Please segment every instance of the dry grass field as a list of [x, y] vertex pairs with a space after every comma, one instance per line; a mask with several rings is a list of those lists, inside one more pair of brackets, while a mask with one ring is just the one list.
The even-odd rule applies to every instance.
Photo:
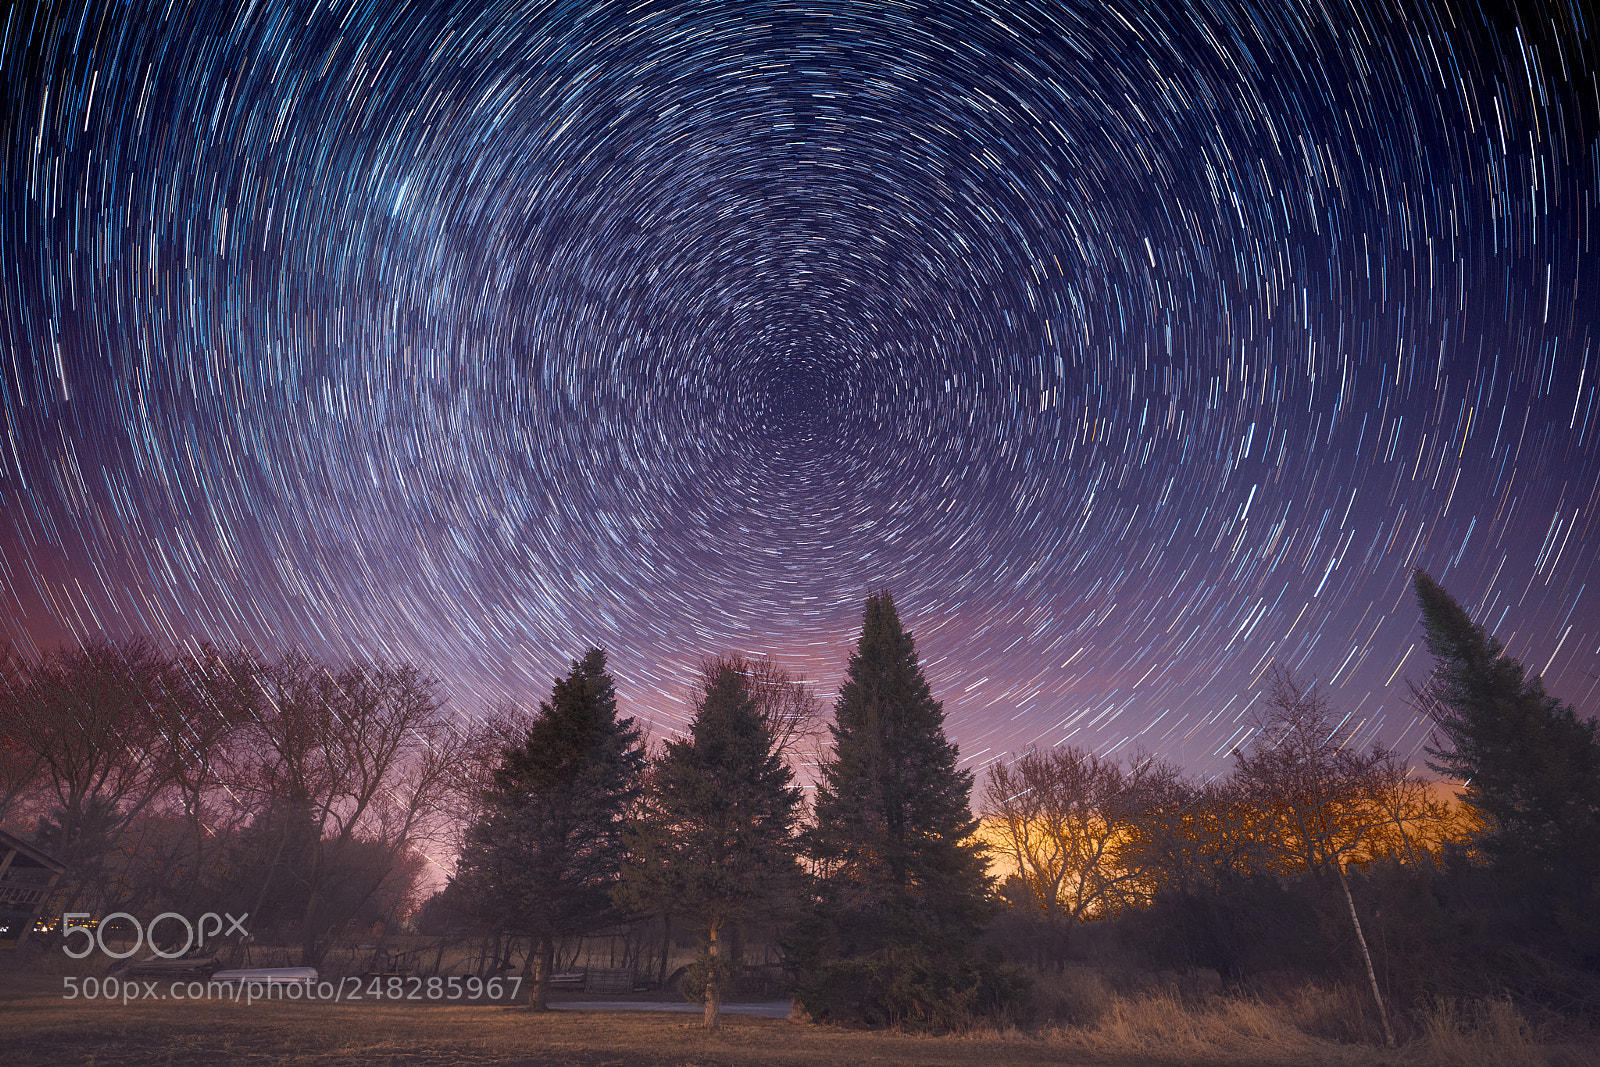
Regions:
[[1544, 1040], [1508, 1005], [1443, 1005], [1422, 1016], [1399, 1051], [1377, 1048], [1346, 1030], [1343, 993], [1306, 989], [1269, 1000], [1156, 989], [1134, 994], [1112, 992], [1090, 972], [1080, 972], [1039, 991], [1051, 1016], [1035, 1029], [939, 1036], [855, 1031], [788, 1020], [725, 1016], [722, 1030], [707, 1033], [696, 1016], [664, 1013], [563, 1011], [536, 1015], [517, 1005], [374, 1001], [343, 1003], [142, 1000], [132, 1003], [64, 999], [62, 974], [33, 972], [0, 976], [0, 1061], [19, 1067], [89, 1064], [98, 1067], [241, 1064], [345, 1065], [571, 1065], [645, 1065], [845, 1067], [852, 1064], [919, 1065], [1071, 1064], [1128, 1067], [1135, 1065], [1386, 1065], [1410, 1067], [1600, 1067], [1600, 1051], [1570, 1039]]

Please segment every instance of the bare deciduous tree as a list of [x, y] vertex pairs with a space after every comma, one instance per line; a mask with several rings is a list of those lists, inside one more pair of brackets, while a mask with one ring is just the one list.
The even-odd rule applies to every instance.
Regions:
[[155, 855], [141, 872], [144, 897], [177, 909], [184, 914], [199, 914], [209, 909], [217, 878], [225, 866], [225, 852], [250, 815], [230, 789], [241, 775], [239, 740], [242, 730], [259, 717], [262, 692], [258, 683], [259, 660], [241, 648], [219, 649], [205, 645], [174, 660], [175, 671], [182, 684], [184, 714], [176, 727], [168, 784], [150, 810], [153, 817], [177, 829], [173, 832], [140, 835], [155, 840]]
[[25, 715], [28, 677], [25, 664], [8, 645], [0, 651], [0, 826], [15, 825], [15, 807], [39, 787], [44, 766], [43, 758], [23, 736], [21, 716]]
[[993, 843], [1013, 861], [1034, 905], [1046, 918], [1076, 921], [1116, 912], [1147, 895], [1147, 873], [1135, 844], [1146, 814], [1171, 788], [1178, 775], [1171, 766], [1150, 756], [1136, 756], [1126, 765], [1068, 745], [1047, 751], [1031, 750], [1010, 764], [997, 763], [988, 770], [985, 813], [998, 840]]
[[743, 678], [756, 703], [756, 709], [774, 740], [774, 752], [786, 759], [792, 758], [798, 746], [821, 735], [824, 727], [822, 705], [804, 678], [790, 674], [772, 659], [727, 655], [707, 659], [701, 663], [698, 685], [701, 693], [714, 684], [723, 670], [732, 670]]
[[28, 778], [27, 764], [35, 763], [31, 785], [39, 821], [41, 844], [69, 866], [66, 907], [113, 895], [102, 870], [113, 839], [169, 786], [179, 762], [189, 697], [184, 678], [149, 639], [137, 638], [119, 642], [103, 640], [47, 653], [38, 662], [23, 666], [3, 707], [5, 753], [20, 768], [19, 779]]
[[1236, 780], [1268, 821], [1257, 841], [1270, 853], [1276, 853], [1287, 869], [1305, 870], [1326, 881], [1336, 880], [1342, 888], [1388, 1045], [1395, 1043], [1344, 868], [1347, 861], [1392, 821], [1377, 800], [1395, 780], [1397, 766], [1392, 753], [1377, 747], [1365, 754], [1348, 749], [1341, 741], [1327, 701], [1316, 686], [1304, 687], [1285, 670], [1274, 668], [1269, 678], [1265, 707], [1258, 719], [1258, 741], [1247, 750], [1236, 750]]
[[[306, 891], [301, 927], [303, 962], [318, 966], [329, 946], [329, 935], [347, 922], [382, 885], [390, 867], [405, 862], [408, 853], [437, 827], [436, 819], [446, 812], [450, 785], [462, 761], [465, 743], [446, 715], [434, 683], [410, 667], [354, 663], [335, 671], [302, 656], [289, 656], [262, 674], [262, 712], [250, 728], [251, 780], [264, 805], [278, 805], [289, 814], [276, 846], [287, 848], [295, 826], [311, 827], [303, 866], [296, 872]], [[353, 870], [355, 851], [366, 853], [362, 866], [378, 874], [334, 892], [336, 878]], [[376, 848], [384, 862], [371, 861]]]

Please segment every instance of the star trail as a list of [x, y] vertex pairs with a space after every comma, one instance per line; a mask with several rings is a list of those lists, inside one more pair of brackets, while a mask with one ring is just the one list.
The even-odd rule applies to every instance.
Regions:
[[833, 695], [869, 589], [892, 590], [969, 767], [1034, 744], [1161, 751], [1202, 772], [1221, 770], [1244, 733], [1260, 675], [1275, 661], [1325, 685], [1350, 737], [1417, 753], [1427, 734], [1405, 692], [1430, 666], [1407, 579], [1425, 567], [1580, 712], [1595, 713], [1600, 659], [1600, 409], [1600, 65], [1591, 11], [1564, 0], [1488, 15], [1477, 5], [1320, 0], [1111, 2], [243, 3], [14, 4], [3, 23], [3, 309], [0, 584], [9, 640], [26, 651], [101, 632], [407, 660], [437, 675], [462, 711], [547, 694], [552, 676], [591, 643], [607, 647], [625, 706], [666, 730], [683, 721], [692, 663], [708, 652], [768, 653]]

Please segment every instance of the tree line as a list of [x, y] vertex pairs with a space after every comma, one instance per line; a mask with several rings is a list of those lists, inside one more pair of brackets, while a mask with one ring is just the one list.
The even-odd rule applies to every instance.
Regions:
[[57, 904], [60, 912], [199, 915], [224, 909], [251, 916], [250, 932], [267, 936], [280, 927], [298, 932], [303, 963], [320, 965], [335, 935], [355, 919], [395, 913], [421, 873], [422, 848], [441, 839], [464, 806], [459, 771], [472, 748], [431, 681], [410, 667], [355, 662], [334, 667], [295, 653], [273, 662], [208, 647], [173, 657], [145, 638], [95, 642], [27, 659], [10, 654], [0, 666], [0, 820], [67, 865]]
[[1411, 687], [1412, 701], [1434, 724], [1426, 767], [1444, 778], [1431, 781], [1392, 750], [1351, 746], [1349, 722], [1320, 689], [1275, 668], [1267, 672], [1250, 740], [1234, 752], [1230, 774], [1193, 781], [1160, 757], [1138, 753], [1117, 760], [1069, 746], [1033, 751], [989, 767], [984, 788], [985, 836], [1011, 872], [1000, 890], [1013, 907], [1006, 920], [1012, 954], [1044, 967], [1065, 958], [1069, 942], [1091, 920], [1111, 920], [1121, 947], [1159, 965], [1212, 967], [1229, 983], [1286, 971], [1348, 979], [1369, 989], [1374, 1013], [1390, 1038], [1385, 1000], [1519, 994], [1568, 1011], [1600, 1010], [1600, 747], [1595, 724], [1552, 696], [1431, 577], [1418, 570], [1412, 580], [1434, 668]]
[[976, 952], [978, 936], [998, 907], [969, 805], [974, 776], [958, 768], [958, 754], [890, 596], [882, 593], [866, 600], [862, 633], [839, 695], [809, 819], [788, 760], [815, 708], [804, 687], [767, 664], [730, 656], [705, 663], [687, 730], [648, 758], [635, 722], [619, 718], [603, 652], [592, 649], [559, 681], [522, 738], [504, 748], [446, 896], [455, 910], [530, 940], [530, 1005], [546, 1006], [555, 942], [630, 918], [651, 917], [693, 932], [699, 947], [682, 985], [715, 1027], [722, 995], [737, 981], [744, 935], [753, 926], [779, 930], [798, 999], [813, 1017], [940, 1025], [989, 1012], [1021, 995], [1021, 980]]
[[1385, 749], [1354, 750], [1324, 692], [1276, 669], [1268, 673], [1252, 739], [1235, 753], [1230, 775], [1197, 782], [1154, 754], [1109, 757], [1066, 745], [994, 761], [981, 780], [965, 769], [889, 594], [869, 596], [807, 804], [792, 767], [819, 718], [817, 698], [770, 662], [727, 656], [704, 663], [685, 732], [649, 747], [639, 724], [621, 716], [603, 650], [587, 650], [532, 714], [505, 707], [467, 727], [447, 710], [434, 684], [407, 667], [354, 663], [334, 668], [294, 654], [272, 664], [208, 648], [170, 658], [145, 641], [93, 644], [5, 664], [0, 749], [0, 823], [20, 827], [70, 865], [67, 907], [84, 911], [216, 910], [221, 900], [299, 933], [303, 961], [315, 965], [353, 919], [399, 908], [430, 849], [460, 857], [429, 911], [526, 941], [531, 1005], [545, 1006], [561, 941], [642, 920], [694, 938], [698, 949], [682, 985], [715, 1026], [721, 997], [736, 986], [753, 931], [777, 939], [795, 998], [814, 1018], [943, 1028], [1025, 1011], [1024, 965], [1059, 967], [1089, 923], [1116, 930], [1121, 947], [1160, 964], [1210, 967], [1233, 983], [1270, 969], [1349, 970], [1388, 1029], [1384, 1000], [1471, 981], [1525, 989], [1600, 968], [1600, 745], [1594, 725], [1545, 690], [1435, 582], [1420, 571], [1413, 579], [1435, 668], [1412, 692], [1436, 726], [1429, 766], [1465, 785], [1458, 799]]

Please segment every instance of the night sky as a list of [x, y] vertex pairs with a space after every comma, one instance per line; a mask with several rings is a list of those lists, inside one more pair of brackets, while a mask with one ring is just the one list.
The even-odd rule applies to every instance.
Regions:
[[4, 16], [0, 186], [1, 634], [27, 653], [84, 635], [129, 633], [411, 661], [436, 675], [464, 713], [499, 699], [537, 699], [588, 644], [607, 647], [624, 706], [666, 732], [683, 722], [691, 664], [708, 652], [766, 653], [816, 681], [830, 706], [869, 590], [891, 589], [969, 767], [1033, 744], [1161, 751], [1202, 774], [1224, 770], [1273, 661], [1324, 684], [1349, 736], [1417, 753], [1426, 735], [1404, 686], [1429, 670], [1408, 575], [1423, 566], [1580, 711], [1600, 707], [1600, 35], [1585, 4], [1552, 0], [1487, 20], [1478, 5], [1262, 0], [922, 3], [142, 2], [38, 5], [24, 1]]

